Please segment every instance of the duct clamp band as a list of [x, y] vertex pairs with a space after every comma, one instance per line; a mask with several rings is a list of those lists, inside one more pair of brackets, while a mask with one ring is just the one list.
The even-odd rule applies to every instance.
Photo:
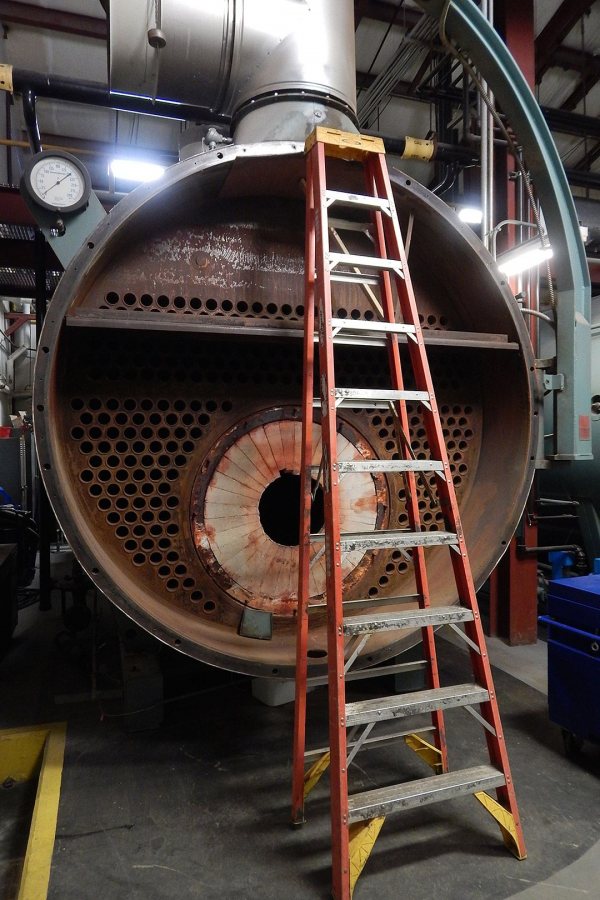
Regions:
[[0, 90], [6, 91], [12, 94], [13, 92], [13, 66], [9, 64], [0, 64]]
[[402, 154], [402, 159], [414, 159], [424, 161], [430, 161], [435, 153], [435, 142], [431, 140], [419, 139], [407, 136], [405, 138], [405, 148]]

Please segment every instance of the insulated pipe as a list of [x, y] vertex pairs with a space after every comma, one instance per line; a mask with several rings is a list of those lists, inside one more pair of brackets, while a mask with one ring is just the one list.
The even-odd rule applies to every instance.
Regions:
[[112, 93], [107, 85], [98, 82], [80, 81], [58, 76], [42, 74], [34, 71], [14, 67], [12, 71], [13, 92], [37, 96], [137, 113], [188, 121], [198, 121], [217, 124], [229, 124], [231, 117], [203, 107], [158, 100], [154, 101], [141, 97], [124, 94]]
[[131, 0], [127, 3], [111, 1], [109, 9], [109, 61], [111, 90], [134, 94], [153, 100], [159, 98], [182, 103], [202, 103], [217, 112], [232, 116], [241, 133], [236, 142], [303, 138], [319, 123], [354, 131], [356, 101], [355, 80], [354, 17], [352, 0], [218, 0], [212, 4], [189, 3], [182, 0], [162, 0], [158, 22], [155, 5], [143, 0]]
[[409, 136], [401, 137], [392, 137], [368, 130], [361, 130], [361, 133], [381, 138], [388, 153], [398, 155], [403, 159], [430, 161], [434, 160], [446, 162], [455, 162], [466, 165], [478, 163], [479, 159], [477, 153], [470, 148], [436, 141], [414, 138]]
[[36, 111], [36, 96], [34, 92], [30, 87], [22, 92], [22, 108], [28, 136], [31, 149], [34, 154], [41, 151], [42, 147], [40, 134]]

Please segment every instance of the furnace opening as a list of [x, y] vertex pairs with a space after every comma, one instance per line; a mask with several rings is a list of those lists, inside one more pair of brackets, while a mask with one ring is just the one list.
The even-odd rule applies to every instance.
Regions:
[[[300, 486], [300, 475], [284, 472], [264, 490], [259, 502], [259, 513], [260, 521], [265, 532], [276, 543], [286, 546], [299, 546]], [[311, 510], [311, 533], [315, 533], [321, 530], [324, 524], [324, 506], [322, 489], [319, 485], [316, 491]], [[312, 486], [314, 492], [316, 483], [313, 479]]]

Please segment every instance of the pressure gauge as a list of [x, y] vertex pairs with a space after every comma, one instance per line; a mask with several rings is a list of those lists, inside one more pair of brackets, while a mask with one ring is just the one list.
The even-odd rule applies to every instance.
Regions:
[[21, 189], [30, 201], [47, 210], [62, 213], [72, 213], [84, 208], [88, 205], [91, 189], [91, 181], [87, 170], [77, 158], [67, 152], [48, 150], [36, 154], [28, 163], [21, 180]]

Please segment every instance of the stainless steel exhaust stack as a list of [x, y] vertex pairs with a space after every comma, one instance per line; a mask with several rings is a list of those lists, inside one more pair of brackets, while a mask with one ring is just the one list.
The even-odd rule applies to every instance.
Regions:
[[111, 0], [109, 14], [109, 62], [111, 91], [201, 105], [232, 116], [235, 143], [249, 143], [268, 140], [301, 140], [318, 124], [355, 131], [356, 96], [353, 3], [349, 0], [216, 0], [210, 4], [180, 0], [130, 0], [126, 3]]

